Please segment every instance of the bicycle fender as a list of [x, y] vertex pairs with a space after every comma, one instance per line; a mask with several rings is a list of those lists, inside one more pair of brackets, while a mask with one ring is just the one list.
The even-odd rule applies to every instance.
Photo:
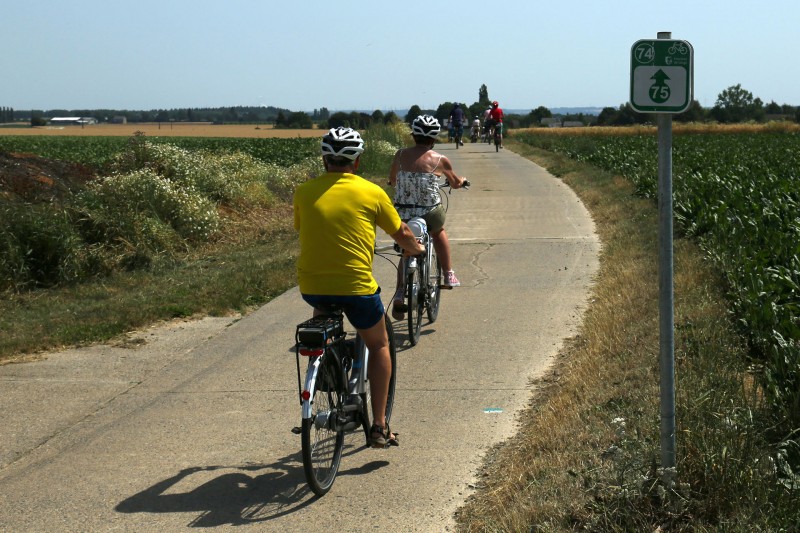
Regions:
[[309, 362], [305, 378], [304, 390], [312, 393], [309, 400], [302, 400], [302, 419], [309, 419], [312, 415], [312, 400], [314, 396], [313, 391], [315, 391], [317, 377], [322, 357], [317, 357]]

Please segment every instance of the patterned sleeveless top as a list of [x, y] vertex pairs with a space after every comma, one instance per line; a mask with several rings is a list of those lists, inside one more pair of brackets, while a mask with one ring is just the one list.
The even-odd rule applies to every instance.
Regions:
[[433, 170], [429, 172], [414, 172], [401, 169], [397, 172], [394, 205], [402, 219], [406, 221], [416, 216], [423, 216], [441, 203], [439, 184], [440, 177], [434, 173], [443, 155], [440, 155]]

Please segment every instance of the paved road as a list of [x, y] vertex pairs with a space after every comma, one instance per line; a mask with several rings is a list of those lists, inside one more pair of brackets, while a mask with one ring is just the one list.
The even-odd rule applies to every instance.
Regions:
[[[246, 527], [256, 531], [297, 531], [335, 526], [342, 530], [451, 531], [454, 511], [473, 491], [474, 476], [488, 447], [514, 435], [516, 418], [530, 397], [529, 380], [544, 372], [563, 342], [577, 326], [597, 262], [599, 244], [587, 211], [568, 188], [540, 168], [515, 154], [484, 145], [440, 146], [474, 186], [451, 194], [447, 223], [461, 288], [444, 293], [438, 322], [425, 325], [417, 347], [401, 346], [394, 429], [401, 433], [401, 447], [383, 451], [360, 448], [360, 437], [350, 437], [340, 473], [330, 494], [314, 499], [305, 486], [300, 455], [300, 438], [289, 431], [300, 422], [292, 347], [294, 326], [310, 314], [295, 288], [241, 320], [218, 318], [174, 323], [134, 334], [125, 346], [100, 346], [51, 354], [43, 360], [0, 367], [0, 531], [176, 531], [191, 527]], [[387, 299], [395, 283], [391, 264], [378, 259], [376, 272]], [[397, 324], [400, 339], [405, 341], [405, 325]]]

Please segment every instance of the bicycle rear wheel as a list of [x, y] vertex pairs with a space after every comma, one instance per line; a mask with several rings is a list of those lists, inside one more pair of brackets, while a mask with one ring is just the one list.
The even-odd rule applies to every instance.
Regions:
[[407, 289], [408, 323], [408, 330], [409, 340], [412, 346], [416, 345], [419, 341], [424, 303], [424, 295], [420, 293], [421, 289], [421, 258], [417, 260], [417, 268], [408, 272], [406, 284]]
[[[386, 423], [389, 424], [393, 409], [393, 404], [395, 395], [397, 371], [395, 338], [392, 323], [388, 315], [385, 315], [385, 323], [387, 332], [391, 366], [391, 370], [385, 414]], [[361, 396], [363, 408], [362, 415], [362, 422], [366, 440], [369, 442], [372, 418], [370, 417], [371, 407], [371, 395], [369, 383], [367, 381], [366, 391]], [[365, 350], [364, 342], [359, 339], [357, 346], [357, 350]]]
[[432, 268], [428, 271], [428, 296], [425, 303], [428, 318], [431, 323], [435, 322], [438, 316], [440, 301], [441, 286], [443, 279], [442, 268], [435, 250], [433, 250], [430, 263]]
[[310, 488], [316, 495], [321, 496], [327, 493], [333, 484], [339, 468], [344, 442], [344, 431], [336, 429], [336, 419], [338, 411], [342, 408], [346, 393], [342, 378], [342, 370], [338, 359], [325, 355], [321, 360], [313, 390], [310, 390], [312, 406], [312, 413], [310, 418], [302, 420], [302, 454], [305, 476]]

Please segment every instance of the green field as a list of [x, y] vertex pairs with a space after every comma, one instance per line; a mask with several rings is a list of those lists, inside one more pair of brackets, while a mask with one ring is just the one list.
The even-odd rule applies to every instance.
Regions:
[[[102, 168], [111, 162], [114, 156], [125, 149], [130, 138], [113, 136], [103, 137], [71, 136], [56, 137], [52, 136], [39, 136], [1, 135], [0, 140], [0, 152], [9, 152], [30, 153], [53, 159], [57, 159], [84, 164], [97, 168]], [[320, 140], [313, 138], [256, 138], [172, 137], [148, 137], [149, 142], [169, 144], [190, 150], [206, 150], [214, 152], [242, 152], [266, 163], [273, 163], [283, 166], [289, 166], [317, 153]]]
[[[800, 132], [763, 131], [739, 133], [695, 133], [675, 134], [673, 141], [673, 174], [674, 212], [681, 231], [696, 238], [726, 277], [729, 297], [738, 322], [750, 340], [754, 361], [763, 366], [761, 374], [767, 394], [789, 427], [800, 427]], [[567, 156], [624, 176], [633, 182], [639, 194], [651, 198], [657, 197], [657, 140], [654, 134], [549, 135], [532, 131], [515, 135], [517, 140]]]

